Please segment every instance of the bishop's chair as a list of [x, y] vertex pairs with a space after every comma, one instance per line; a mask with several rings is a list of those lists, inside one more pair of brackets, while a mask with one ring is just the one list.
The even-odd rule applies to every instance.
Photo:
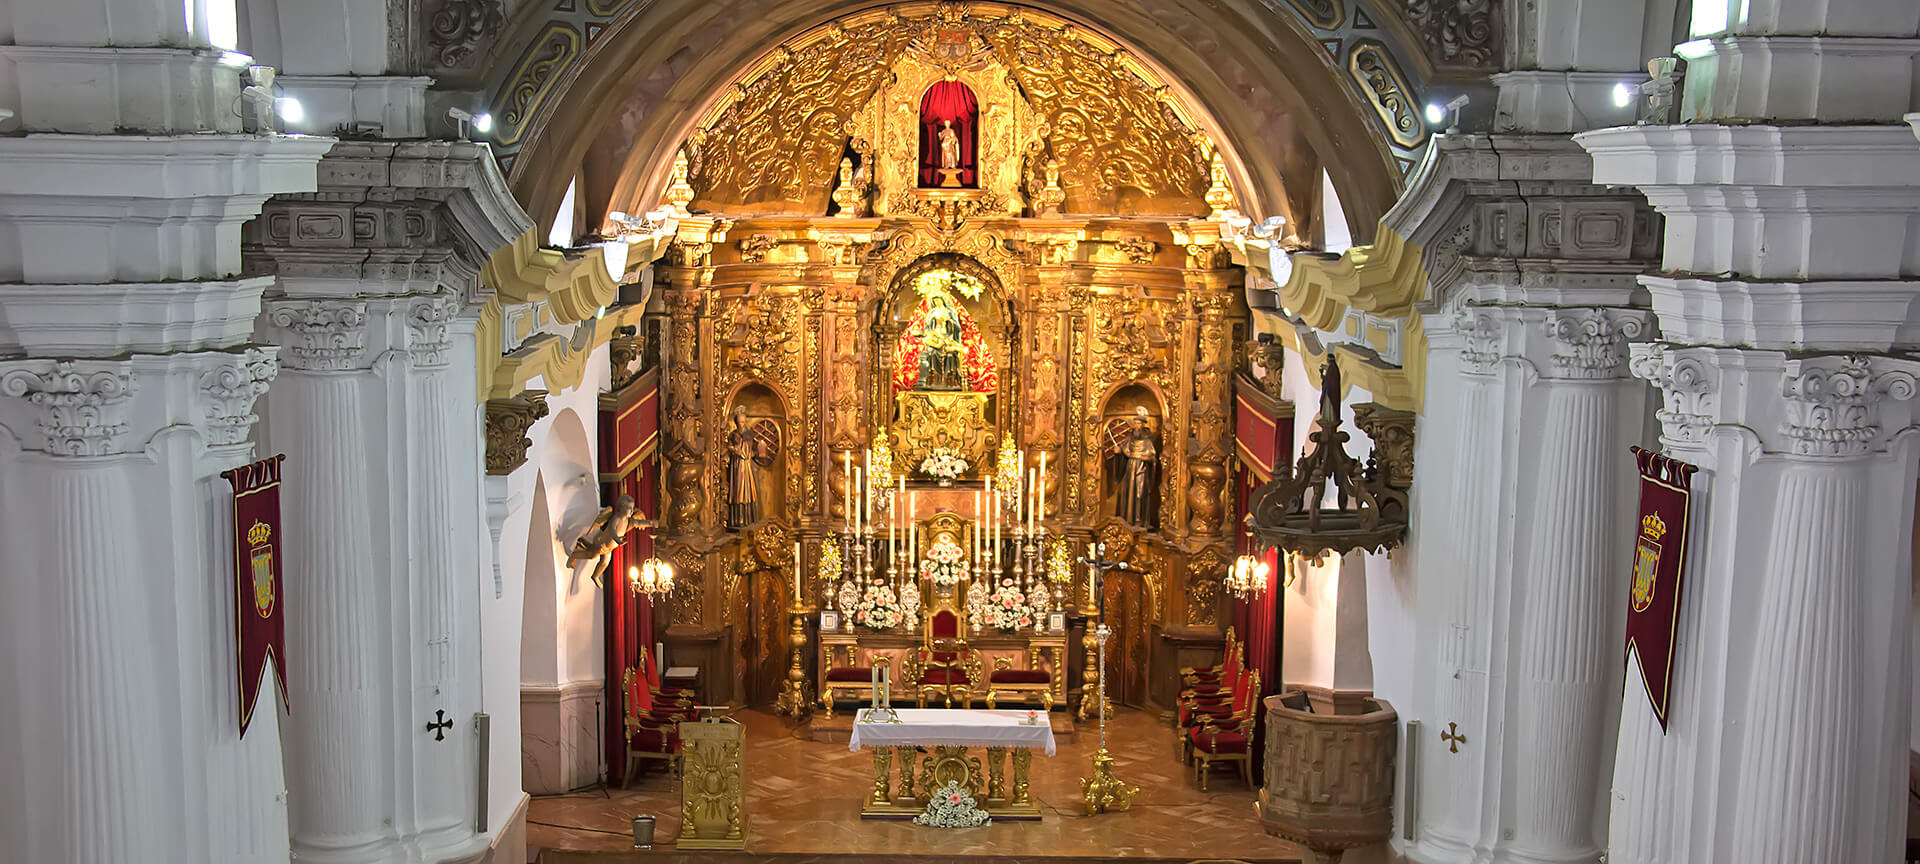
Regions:
[[927, 613], [923, 645], [909, 657], [904, 672], [920, 707], [925, 707], [929, 698], [936, 695], [942, 696], [947, 707], [952, 707], [957, 699], [961, 708], [970, 708], [976, 685], [985, 684], [981, 654], [966, 642], [964, 620], [954, 608], [937, 608]]

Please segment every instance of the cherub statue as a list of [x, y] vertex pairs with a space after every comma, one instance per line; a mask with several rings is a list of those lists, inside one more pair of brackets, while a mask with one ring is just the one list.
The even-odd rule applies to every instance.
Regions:
[[591, 577], [596, 585], [601, 585], [604, 572], [610, 563], [612, 551], [617, 548], [627, 532], [640, 524], [635, 518], [635, 503], [631, 496], [622, 494], [611, 507], [602, 507], [586, 531], [575, 543], [568, 560], [569, 568], [585, 561], [594, 561]]

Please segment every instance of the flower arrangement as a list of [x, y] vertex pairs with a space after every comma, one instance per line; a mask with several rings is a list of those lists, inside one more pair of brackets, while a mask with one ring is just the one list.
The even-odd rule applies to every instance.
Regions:
[[933, 827], [956, 828], [975, 827], [989, 823], [991, 819], [990, 814], [977, 806], [975, 799], [955, 781], [949, 779], [944, 786], [934, 791], [925, 811], [911, 820], [916, 824]]
[[1073, 561], [1065, 539], [1056, 538], [1050, 544], [1051, 548], [1048, 559], [1047, 570], [1048, 579], [1058, 585], [1064, 585], [1071, 581], [1073, 573]]
[[821, 581], [829, 585], [840, 578], [844, 566], [844, 562], [839, 549], [839, 544], [830, 539], [823, 543], [818, 568], [818, 576]]
[[968, 462], [952, 449], [944, 447], [939, 447], [932, 450], [920, 465], [921, 471], [930, 476], [945, 482], [950, 482], [963, 474], [970, 467]]
[[919, 575], [937, 585], [950, 586], [957, 584], [970, 571], [964, 553], [950, 533], [941, 533], [936, 538], [919, 565]]
[[984, 602], [973, 604], [969, 610], [970, 624], [976, 628], [990, 627], [1007, 632], [1033, 628], [1035, 621], [1035, 612], [1029, 600], [1011, 580], [1007, 580], [986, 596]]
[[855, 624], [877, 630], [887, 630], [899, 626], [904, 618], [904, 613], [892, 588], [883, 582], [877, 582], [868, 586], [850, 611]]

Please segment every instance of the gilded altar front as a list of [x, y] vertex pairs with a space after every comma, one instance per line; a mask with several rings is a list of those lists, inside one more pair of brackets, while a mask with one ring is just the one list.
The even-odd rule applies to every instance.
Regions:
[[[989, 477], [1032, 483], [1001, 462], [1002, 451], [1023, 453], [1029, 470], [1046, 463], [1035, 523], [1078, 555], [1092, 538], [1124, 535], [1138, 595], [1109, 648], [1119, 674], [1146, 675], [1159, 641], [1218, 634], [1227, 616], [1222, 580], [1233, 549], [1230, 382], [1249, 328], [1240, 270], [1229, 263], [1217, 215], [1232, 199], [1207, 138], [1141, 66], [1044, 14], [981, 4], [913, 4], [854, 16], [766, 58], [704, 117], [676, 169], [678, 195], [693, 205], [655, 271], [658, 300], [650, 311], [665, 360], [663, 444], [667, 462], [660, 548], [682, 577], [661, 612], [670, 658], [695, 657], [723, 702], [771, 702], [789, 666], [789, 608], [834, 609], [818, 564], [829, 546], [842, 556], [855, 521], [865, 519], [864, 554], [842, 562], [842, 579], [893, 581], [884, 537], [906, 529], [889, 492], [919, 493], [920, 520], [944, 510], [971, 524], [984, 520], [977, 507], [1014, 508], [1018, 499], [976, 499]], [[968, 188], [927, 186], [923, 143], [925, 92], [943, 80], [965, 84], [975, 101], [973, 167]], [[814, 694], [830, 671], [896, 653], [919, 637], [862, 627], [820, 633], [814, 616], [805, 673]], [[1074, 631], [1034, 628], [989, 651], [1019, 668], [1047, 670], [1058, 706], [1082, 680]], [[1011, 545], [984, 582], [1038, 583], [1042, 562]], [[1053, 593], [1071, 622], [1091, 611], [1084, 571], [1076, 567]], [[925, 470], [939, 450], [967, 466], [951, 479]]]

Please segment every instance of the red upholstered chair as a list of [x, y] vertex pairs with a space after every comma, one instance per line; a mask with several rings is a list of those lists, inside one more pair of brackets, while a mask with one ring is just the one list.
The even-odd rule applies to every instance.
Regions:
[[1226, 635], [1225, 649], [1222, 663], [1218, 666], [1196, 669], [1190, 667], [1182, 670], [1181, 698], [1185, 698], [1191, 695], [1205, 695], [1219, 693], [1230, 688], [1242, 664], [1243, 646], [1238, 643], [1234, 629], [1229, 628]]
[[626, 694], [625, 730], [628, 742], [628, 758], [624, 784], [630, 786], [637, 775], [640, 766], [645, 760], [666, 761], [671, 770], [677, 770], [677, 757], [681, 749], [678, 728], [680, 717], [661, 713], [663, 709], [654, 701], [652, 693], [643, 676], [630, 668], [624, 673], [623, 682]]
[[661, 685], [661, 671], [649, 655], [644, 645], [640, 650], [638, 662], [645, 675], [646, 687], [656, 708], [656, 713], [678, 719], [697, 720], [697, 712], [693, 706], [693, 693], [679, 688], [668, 688]]
[[904, 671], [920, 707], [925, 707], [929, 696], [942, 695], [946, 707], [951, 707], [957, 697], [962, 708], [970, 708], [975, 685], [984, 681], [980, 654], [960, 637], [961, 626], [958, 614], [952, 610], [942, 609], [934, 612], [927, 618], [928, 644], [916, 650]]
[[[835, 700], [843, 696], [859, 701], [869, 701], [873, 699], [873, 674], [875, 669], [886, 670], [890, 667], [891, 658], [881, 657], [872, 660], [872, 666], [848, 666], [840, 667], [832, 665], [833, 652], [829, 650], [826, 655], [828, 666], [822, 677], [819, 701], [827, 717], [832, 717]], [[849, 647], [849, 661], [854, 649]]]
[[1257, 689], [1249, 689], [1257, 677], [1257, 670], [1239, 670], [1233, 680], [1234, 686], [1229, 690], [1214, 696], [1181, 701], [1176, 717], [1176, 759], [1183, 764], [1187, 764], [1193, 752], [1191, 737], [1193, 731], [1209, 722], [1223, 721], [1233, 716], [1244, 704], [1250, 693], [1257, 694]]
[[986, 707], [990, 710], [997, 708], [996, 700], [1002, 694], [1039, 701], [1043, 711], [1052, 711], [1054, 690], [1052, 674], [1046, 670], [1037, 668], [1038, 664], [1035, 657], [1030, 656], [1028, 669], [1012, 669], [1012, 658], [998, 657], [994, 662], [994, 669], [988, 676], [985, 697]]
[[1260, 677], [1258, 671], [1251, 671], [1246, 678], [1247, 684], [1235, 696], [1232, 713], [1224, 716], [1205, 715], [1188, 733], [1188, 748], [1201, 791], [1206, 791], [1208, 770], [1217, 762], [1238, 763], [1249, 788], [1253, 788], [1251, 773], [1251, 743], [1256, 727], [1259, 707]]

